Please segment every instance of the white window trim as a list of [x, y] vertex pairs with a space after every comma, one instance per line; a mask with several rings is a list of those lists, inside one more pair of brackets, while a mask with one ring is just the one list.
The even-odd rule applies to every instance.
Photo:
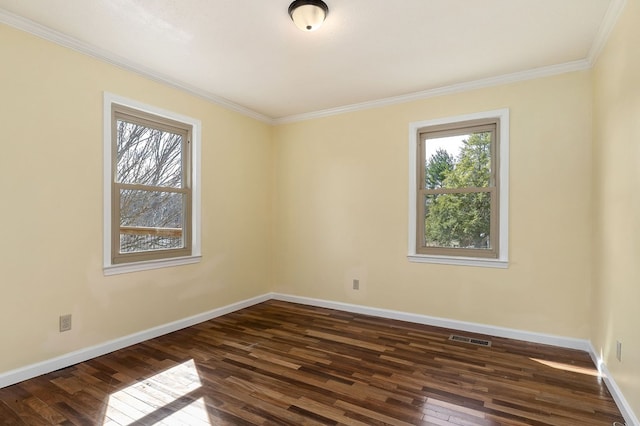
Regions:
[[[410, 123], [409, 128], [409, 208], [408, 231], [408, 260], [412, 262], [484, 267], [501, 268], [508, 268], [508, 236], [509, 222], [508, 218], [509, 204], [509, 108], [496, 110]], [[416, 254], [417, 222], [417, 207], [416, 203], [417, 185], [417, 165], [418, 129], [425, 127], [489, 118], [500, 118], [499, 167], [498, 173], [499, 179], [499, 253], [497, 259], [434, 255]]]
[[[200, 188], [201, 168], [201, 122], [196, 119], [142, 103], [104, 91], [103, 114], [103, 269], [104, 275], [112, 275], [161, 268], [196, 263], [201, 260], [201, 192]], [[191, 145], [192, 189], [192, 254], [188, 256], [147, 261], [118, 264], [111, 264], [111, 178], [112, 159], [111, 148], [112, 141], [111, 128], [111, 110], [112, 104], [122, 105], [159, 116], [189, 124], [193, 128]]]

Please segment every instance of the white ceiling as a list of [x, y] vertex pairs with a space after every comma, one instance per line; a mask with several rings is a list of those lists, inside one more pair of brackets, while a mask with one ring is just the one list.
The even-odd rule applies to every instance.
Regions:
[[301, 31], [290, 21], [287, 11], [290, 0], [0, 0], [0, 21], [165, 81], [259, 118], [284, 120], [329, 110], [336, 110], [387, 99], [402, 99], [447, 88], [530, 75], [590, 67], [625, 0], [325, 0], [329, 7], [328, 19], [318, 31], [307, 33]]

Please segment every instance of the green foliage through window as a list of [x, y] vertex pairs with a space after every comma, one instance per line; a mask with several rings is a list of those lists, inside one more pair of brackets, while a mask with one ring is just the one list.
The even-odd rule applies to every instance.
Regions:
[[[424, 185], [421, 197], [424, 208], [422, 217], [424, 234], [423, 247], [477, 249], [491, 249], [491, 226], [492, 198], [495, 185], [492, 176], [492, 147], [493, 131], [474, 131], [451, 137], [450, 132], [439, 138], [437, 133], [423, 137]], [[434, 152], [430, 145], [437, 147]]]

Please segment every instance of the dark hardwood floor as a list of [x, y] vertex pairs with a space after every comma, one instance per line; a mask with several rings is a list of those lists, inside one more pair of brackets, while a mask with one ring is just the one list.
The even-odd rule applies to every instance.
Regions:
[[449, 341], [450, 330], [276, 301], [270, 301], [0, 390], [0, 424], [19, 425], [152, 425], [448, 425], [610, 425], [623, 419], [587, 353], [487, 336], [473, 336], [492, 340], [491, 347]]

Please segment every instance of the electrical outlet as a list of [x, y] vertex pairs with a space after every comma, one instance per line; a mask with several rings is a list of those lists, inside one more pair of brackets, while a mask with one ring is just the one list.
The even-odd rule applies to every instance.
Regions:
[[622, 342], [618, 341], [616, 341], [616, 357], [618, 361], [622, 361], [621, 360]]
[[72, 317], [71, 313], [66, 315], [61, 315], [59, 318], [59, 331], [62, 332], [71, 330], [72, 326]]
[[357, 279], [353, 279], [353, 289], [355, 290], [359, 290], [359, 280]]

